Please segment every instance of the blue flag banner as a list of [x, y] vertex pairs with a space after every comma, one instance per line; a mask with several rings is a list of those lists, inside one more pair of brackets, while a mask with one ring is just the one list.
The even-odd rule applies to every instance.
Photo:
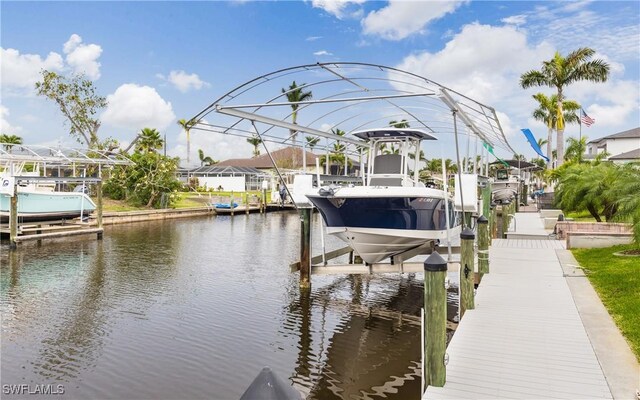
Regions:
[[525, 128], [523, 129], [521, 129], [521, 130], [536, 153], [538, 154], [544, 159], [548, 162], [549, 161], [548, 157], [544, 155], [537, 142], [533, 134], [529, 129]]

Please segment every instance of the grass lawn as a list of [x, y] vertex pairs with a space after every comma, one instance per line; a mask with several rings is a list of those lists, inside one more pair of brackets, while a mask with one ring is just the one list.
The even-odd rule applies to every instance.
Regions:
[[584, 270], [606, 308], [629, 343], [638, 360], [640, 360], [640, 257], [624, 257], [614, 256], [613, 253], [628, 249], [637, 248], [632, 245], [621, 245], [608, 248], [582, 249], [572, 249], [573, 254]]
[[[120, 212], [141, 210], [145, 210], [145, 207], [136, 207], [130, 205], [124, 201], [120, 200], [114, 200], [103, 196], [103, 212]], [[94, 203], [98, 201], [94, 198], [93, 198]]]
[[586, 211], [572, 212], [564, 213], [566, 218], [571, 218], [575, 221], [582, 222], [596, 222], [595, 218], [587, 211], [585, 210]]

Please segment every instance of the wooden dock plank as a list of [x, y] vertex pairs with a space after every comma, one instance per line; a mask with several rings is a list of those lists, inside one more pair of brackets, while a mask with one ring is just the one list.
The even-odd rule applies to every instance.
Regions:
[[56, 232], [40, 234], [24, 235], [16, 237], [15, 241], [18, 242], [46, 239], [61, 238], [80, 235], [89, 234], [96, 234], [101, 233], [105, 230], [102, 228], [84, 228], [70, 231]]
[[[428, 387], [423, 399], [527, 398], [592, 399], [611, 399], [612, 395], [583, 325], [556, 254], [556, 250], [565, 248], [563, 241], [542, 239], [538, 240], [517, 237], [509, 239], [494, 239], [490, 251], [491, 272], [482, 279], [475, 300], [476, 308], [466, 312], [448, 348], [447, 382], [443, 388]], [[537, 214], [531, 213], [522, 218], [516, 214], [518, 232], [540, 234], [542, 225]]]

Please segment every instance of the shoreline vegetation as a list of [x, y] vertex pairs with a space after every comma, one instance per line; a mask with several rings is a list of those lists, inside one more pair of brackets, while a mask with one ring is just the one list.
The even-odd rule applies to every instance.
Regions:
[[577, 260], [596, 291], [600, 299], [627, 341], [636, 358], [640, 361], [640, 313], [637, 312], [640, 308], [640, 257], [627, 257], [615, 256], [614, 253], [635, 249], [634, 245], [620, 245], [607, 248], [575, 249], [571, 250]]
[[[224, 199], [223, 202], [227, 201], [232, 192], [228, 191], [216, 191], [214, 192], [178, 192], [176, 202], [166, 209], [179, 209], [204, 206], [209, 203], [210, 195], [215, 204], [220, 198]], [[148, 210], [158, 210], [154, 207], [136, 206], [131, 204], [124, 200], [115, 200], [105, 196], [103, 199], [103, 211], [108, 212], [122, 212]], [[244, 192], [234, 192], [234, 198], [236, 202], [241, 203], [244, 201]], [[248, 191], [250, 197], [254, 196], [261, 197], [260, 191]], [[271, 194], [268, 190], [267, 195], [267, 203], [271, 202]], [[97, 200], [93, 198], [94, 202]]]

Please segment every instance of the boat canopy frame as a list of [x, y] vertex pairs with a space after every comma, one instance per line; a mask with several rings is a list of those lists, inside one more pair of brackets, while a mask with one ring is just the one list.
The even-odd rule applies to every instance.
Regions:
[[[279, 145], [306, 147], [306, 140], [294, 141], [298, 133], [326, 139], [325, 143], [318, 142], [313, 149], [334, 153], [336, 143], [345, 145], [344, 154], [357, 155], [369, 145], [352, 133], [388, 126], [390, 120], [409, 123], [413, 127], [438, 136], [458, 133], [477, 138], [492, 147], [515, 153], [507, 139], [494, 108], [472, 99], [455, 90], [412, 72], [378, 64], [351, 62], [334, 62], [302, 65], [281, 69], [252, 79], [227, 92], [191, 118], [191, 129], [247, 138], [259, 137], [265, 147], [267, 142]], [[313, 98], [300, 102], [289, 102], [287, 95], [296, 90], [313, 91]], [[462, 122], [465, 132], [457, 132], [456, 117]], [[344, 136], [335, 135], [336, 128], [346, 132]], [[289, 85], [293, 82], [299, 82], [295, 88]]]

